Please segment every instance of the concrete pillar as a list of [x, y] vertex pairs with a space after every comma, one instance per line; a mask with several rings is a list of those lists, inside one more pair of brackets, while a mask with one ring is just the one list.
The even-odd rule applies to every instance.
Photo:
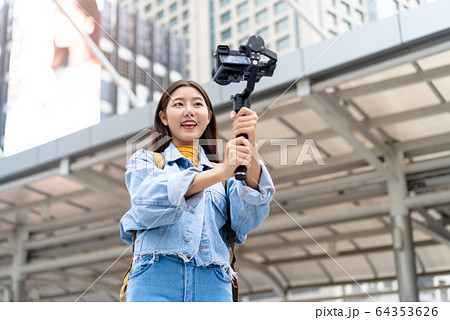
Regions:
[[16, 250], [13, 256], [12, 268], [11, 275], [11, 280], [12, 298], [14, 302], [19, 302], [26, 301], [26, 297], [24, 288], [25, 286], [25, 280], [24, 276], [21, 271], [21, 270], [27, 259], [27, 252], [24, 246], [24, 242], [28, 239], [28, 233], [22, 231], [18, 231], [16, 237], [15, 242], [15, 246]]
[[392, 173], [394, 172], [395, 176], [388, 179], [387, 183], [390, 200], [390, 215], [392, 220], [393, 230], [393, 246], [395, 257], [397, 277], [399, 289], [399, 299], [403, 302], [408, 302], [419, 301], [416, 269], [414, 249], [412, 237], [412, 230], [409, 209], [406, 207], [405, 200], [407, 196], [407, 185], [404, 170], [404, 160], [403, 153], [397, 152], [394, 157], [386, 159]]

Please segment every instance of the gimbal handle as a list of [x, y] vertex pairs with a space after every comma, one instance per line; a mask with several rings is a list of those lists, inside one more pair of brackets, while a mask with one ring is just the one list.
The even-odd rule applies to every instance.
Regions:
[[[236, 113], [236, 115], [243, 106], [250, 108], [250, 95], [254, 89], [255, 84], [256, 82], [258, 69], [257, 60], [253, 60], [252, 61], [252, 67], [251, 65], [249, 76], [246, 87], [243, 92], [232, 97], [233, 101], [234, 101], [233, 108]], [[247, 178], [247, 166], [241, 165], [236, 168], [235, 173], [235, 179], [238, 180], [245, 181]], [[239, 135], [236, 137], [243, 136], [248, 140], [248, 135], [244, 133]], [[253, 61], [257, 62], [253, 64]]]

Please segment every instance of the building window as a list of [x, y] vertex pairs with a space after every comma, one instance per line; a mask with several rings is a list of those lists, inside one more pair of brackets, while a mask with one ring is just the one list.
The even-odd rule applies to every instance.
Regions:
[[379, 0], [376, 4], [376, 10], [375, 8], [376, 14], [376, 18], [379, 20], [389, 17], [397, 13], [399, 8], [398, 7], [398, 2], [393, 0]]
[[248, 41], [248, 37], [243, 37], [245, 38], [240, 39], [238, 44], [239, 46], [242, 45], [246, 45]]
[[187, 35], [189, 32], [189, 25], [186, 25], [184, 26], [182, 31], [184, 35]]
[[157, 3], [159, 5], [161, 5], [163, 2], [163, 0], [158, 0]]
[[147, 13], [151, 11], [151, 4], [149, 4], [144, 7], [144, 11]]
[[231, 38], [231, 28], [229, 28], [225, 30], [221, 33], [221, 38], [222, 40], [226, 40], [230, 38]]
[[146, 70], [141, 68], [137, 68], [137, 82], [145, 86], [147, 83], [146, 78], [147, 80], [147, 72]]
[[358, 18], [362, 23], [364, 19], [363, 11], [362, 13], [360, 10], [356, 10], [356, 14], [358, 15]]
[[157, 20], [159, 20], [163, 18], [164, 16], [164, 10], [162, 10], [158, 12], [157, 16]]
[[220, 5], [223, 6], [228, 5], [230, 2], [230, 0], [220, 0]]
[[289, 36], [287, 36], [280, 39], [276, 42], [277, 50], [283, 50], [289, 48], [290, 44], [290, 40]]
[[268, 11], [269, 10], [265, 9], [261, 11], [256, 14], [256, 23], [259, 23], [264, 22], [268, 20]]
[[269, 29], [270, 28], [266, 27], [262, 29], [261, 29], [258, 31], [257, 32], [258, 35], [265, 40], [267, 40], [269, 37], [270, 36]]
[[232, 12], [229, 11], [225, 12], [225, 13], [221, 15], [220, 20], [221, 18], [221, 23], [223, 23], [228, 22], [231, 18], [231, 13]]
[[283, 31], [287, 29], [289, 25], [288, 17], [287, 17], [280, 20], [275, 23], [275, 29], [278, 33]]
[[248, 5], [248, 1], [246, 1], [244, 2], [239, 5], [238, 4], [237, 11], [238, 15], [244, 14], [248, 12], [249, 7]]
[[351, 30], [351, 23], [348, 21], [344, 20], [342, 21], [344, 26], [345, 31], [349, 30], [350, 28]]
[[249, 19], [246, 19], [242, 21], [238, 24], [238, 29], [239, 33], [240, 33], [244, 32], [248, 30], [250, 26]]
[[170, 26], [172, 27], [176, 25], [177, 23], [177, 17], [175, 17], [171, 19], [169, 23]]
[[334, 7], [336, 4], [335, 0], [326, 0], [326, 4], [331, 7]]
[[177, 10], [177, 2], [176, 2], [172, 4], [171, 4], [169, 8], [170, 12], [173, 12]]
[[262, 4], [268, 1], [266, 0], [255, 0], [255, 5], [257, 6]]
[[124, 77], [128, 77], [129, 75], [129, 62], [125, 60], [121, 59], [119, 59], [118, 68], [119, 74]]
[[187, 10], [185, 10], [182, 15], [182, 17], [184, 20], [188, 19], [189, 15], [189, 11]]
[[346, 3], [345, 2], [341, 2], [341, 9], [342, 13], [346, 15], [350, 15], [350, 6]]
[[336, 15], [332, 14], [334, 13], [328, 12], [327, 11], [326, 16], [327, 25], [333, 26], [337, 24], [337, 20]]
[[287, 7], [285, 2], [284, 0], [282, 1], [277, 2], [274, 6], [274, 10], [276, 14], [277, 14], [281, 13], [287, 9]]
[[186, 5], [188, 2], [188, 0], [183, 0], [183, 5]]

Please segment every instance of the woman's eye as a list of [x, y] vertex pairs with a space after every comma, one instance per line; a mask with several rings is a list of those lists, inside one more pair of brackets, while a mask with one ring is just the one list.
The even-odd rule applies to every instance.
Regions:
[[182, 106], [184, 105], [180, 102], [177, 102], [173, 105], [176, 106]]
[[196, 105], [194, 106], [201, 107], [203, 106], [203, 104], [199, 102], [194, 104]]

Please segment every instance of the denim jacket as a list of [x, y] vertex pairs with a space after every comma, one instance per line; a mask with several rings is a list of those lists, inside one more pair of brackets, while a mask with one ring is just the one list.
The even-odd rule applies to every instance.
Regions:
[[199, 146], [199, 167], [195, 167], [192, 162], [181, 154], [172, 142], [163, 153], [166, 163], [162, 170], [157, 167], [151, 154], [144, 149], [137, 151], [128, 161], [126, 167], [125, 180], [131, 199], [131, 207], [122, 218], [120, 222], [121, 238], [130, 245], [132, 241], [132, 231], [137, 229], [134, 258], [151, 254], [169, 254], [176, 255], [187, 261], [193, 261], [198, 266], [219, 265], [233, 277], [234, 273], [229, 266], [229, 245], [224, 224], [227, 218], [227, 196], [230, 206], [231, 226], [235, 234], [235, 245], [245, 242], [248, 233], [255, 229], [269, 215], [269, 204], [275, 192], [272, 180], [264, 164], [260, 161], [262, 169], [258, 191], [246, 185], [245, 181], [239, 181], [234, 178], [227, 179], [227, 193], [221, 181], [187, 198], [183, 197], [197, 173], [214, 168], [206, 156], [203, 148]]

